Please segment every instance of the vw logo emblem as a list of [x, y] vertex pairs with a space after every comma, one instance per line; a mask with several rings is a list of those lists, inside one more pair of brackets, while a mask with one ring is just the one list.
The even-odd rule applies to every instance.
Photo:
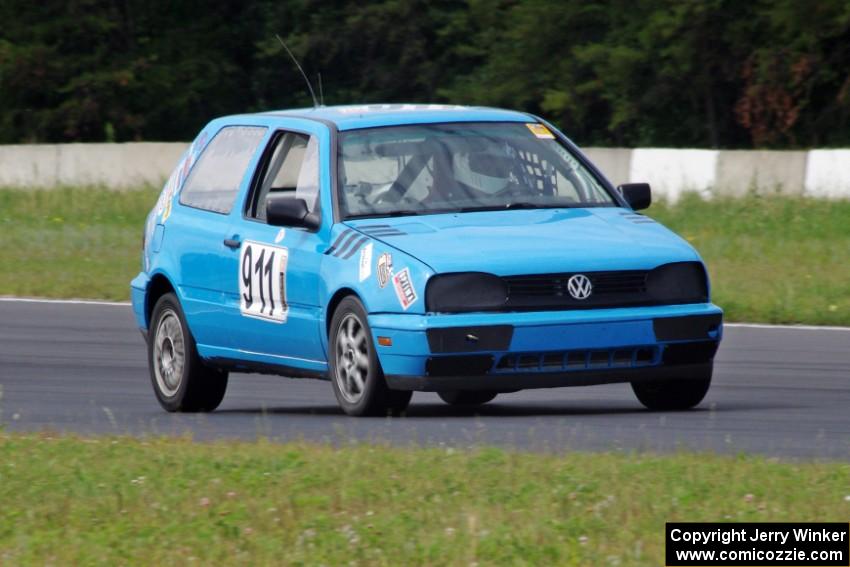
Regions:
[[587, 299], [592, 294], [592, 285], [590, 279], [586, 276], [582, 274], [576, 274], [569, 278], [567, 285], [568, 290], [570, 294], [574, 299], [581, 300]]

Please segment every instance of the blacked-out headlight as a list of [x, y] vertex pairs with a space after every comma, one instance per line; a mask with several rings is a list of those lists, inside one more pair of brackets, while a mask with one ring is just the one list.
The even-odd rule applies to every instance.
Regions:
[[700, 262], [678, 262], [662, 265], [652, 270], [648, 273], [646, 282], [647, 292], [651, 299], [660, 303], [672, 304], [679, 303], [702, 303], [708, 301], [708, 290], [707, 275], [703, 266]]
[[428, 282], [426, 289], [426, 302], [427, 310], [431, 312], [445, 312], [489, 310], [504, 306], [507, 300], [508, 292], [506, 284], [498, 277], [492, 274], [476, 272], [439, 275], [432, 277]]

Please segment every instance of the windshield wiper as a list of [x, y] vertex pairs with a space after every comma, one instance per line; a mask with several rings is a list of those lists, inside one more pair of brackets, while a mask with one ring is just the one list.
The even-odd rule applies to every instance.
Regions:
[[411, 216], [417, 216], [424, 213], [423, 211], [409, 210], [394, 210], [384, 213], [376, 213], [375, 216], [388, 217]]
[[529, 202], [512, 202], [499, 205], [474, 206], [464, 207], [458, 210], [458, 212], [493, 211], [528, 209], [543, 209], [566, 208], [576, 208], [581, 205], [569, 204], [537, 204]]
[[349, 219], [376, 218], [411, 216], [417, 216], [422, 215], [442, 213], [448, 211], [423, 209], [424, 210], [396, 210], [384, 212], [379, 212], [356, 215], [350, 215], [345, 218]]
[[378, 213], [367, 213], [360, 215], [349, 215], [345, 218], [354, 220], [357, 219], [371, 219], [387, 217], [411, 217], [423, 214], [423, 211], [406, 210], [394, 211], [389, 211]]
[[418, 216], [438, 214], [511, 210], [528, 209], [580, 208], [587, 205], [575, 204], [555, 204], [551, 203], [543, 204], [538, 204], [530, 202], [520, 201], [496, 205], [491, 205], [471, 206], [455, 208], [410, 210], [406, 209], [346, 216], [346, 219], [384, 218], [410, 216]]

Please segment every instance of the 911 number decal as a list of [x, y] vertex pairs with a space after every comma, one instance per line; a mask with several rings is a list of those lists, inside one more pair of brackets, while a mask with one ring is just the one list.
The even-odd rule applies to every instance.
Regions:
[[286, 299], [286, 273], [288, 257], [288, 248], [269, 246], [246, 240], [241, 247], [239, 276], [240, 310], [243, 315], [281, 323], [286, 323], [289, 308]]

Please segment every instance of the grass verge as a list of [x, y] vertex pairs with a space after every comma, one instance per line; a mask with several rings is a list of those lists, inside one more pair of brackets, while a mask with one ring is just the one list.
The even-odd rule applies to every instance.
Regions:
[[0, 434], [0, 563], [7, 564], [308, 564], [441, 565], [445, 564], [564, 565], [663, 565], [663, 533], [665, 521], [846, 521], [850, 512], [850, 465], [835, 463], [780, 463], [760, 458], [682, 454], [670, 456], [598, 454], [551, 455], [514, 453], [485, 447], [469, 451], [371, 446], [332, 447], [317, 445], [232, 442], [194, 443], [187, 439], [76, 438]]
[[[833, 201], [772, 196], [705, 201], [688, 194], [674, 207], [657, 202], [647, 212], [687, 239], [702, 253], [712, 275], [714, 301], [725, 309], [729, 321], [850, 325], [850, 201]], [[7, 243], [0, 251], [0, 295], [128, 299], [128, 282], [139, 270], [142, 226], [147, 212], [156, 200], [157, 188], [120, 192], [87, 188], [67, 188], [32, 192], [0, 190], [0, 225]]]
[[119, 192], [104, 189], [67, 187], [48, 191], [28, 191], [0, 190], [0, 227], [6, 244], [0, 250], [0, 295], [34, 296], [56, 298], [90, 298], [114, 300], [127, 300], [129, 296], [129, 282], [140, 270], [143, 225], [148, 212], [156, 201], [158, 190], [151, 188]]
[[850, 325], [850, 200], [837, 201], [773, 196], [751, 196], [739, 199], [727, 198], [706, 202], [691, 193], [675, 206], [655, 204], [648, 210], [649, 214], [691, 242], [703, 256], [711, 275], [713, 301], [724, 308], [729, 321], [834, 325]]

